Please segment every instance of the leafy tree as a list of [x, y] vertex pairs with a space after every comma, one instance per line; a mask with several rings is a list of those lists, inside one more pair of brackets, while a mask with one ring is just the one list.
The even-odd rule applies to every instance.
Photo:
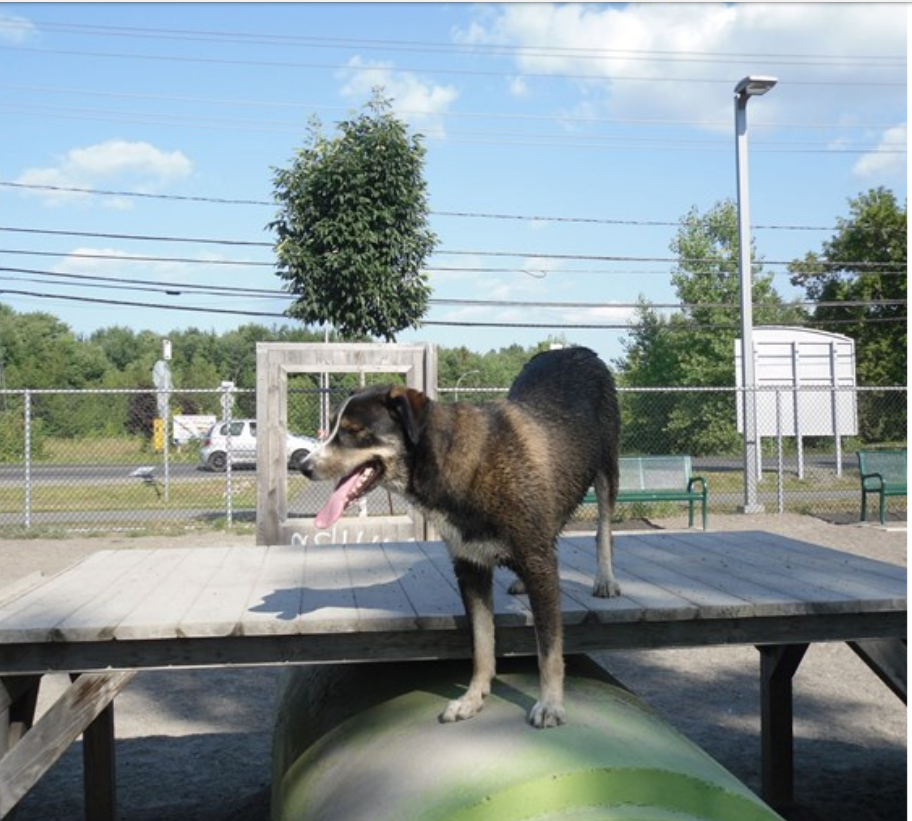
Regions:
[[406, 126], [390, 113], [390, 103], [377, 92], [360, 115], [340, 124], [337, 138], [325, 138], [318, 119], [311, 121], [308, 145], [298, 152], [290, 168], [274, 170], [274, 197], [281, 207], [278, 216], [268, 227], [275, 231], [278, 272], [289, 291], [298, 297], [286, 313], [309, 324], [330, 323], [345, 338], [380, 337], [392, 342], [397, 332], [417, 325], [426, 311], [431, 288], [421, 268], [437, 242], [428, 225], [428, 208], [423, 170], [425, 150], [418, 135], [409, 137]]
[[[820, 253], [811, 253], [789, 265], [792, 283], [805, 289], [809, 299], [819, 303], [812, 315], [824, 329], [850, 336], [856, 340], [857, 373], [860, 384], [872, 386], [906, 385], [907, 315], [907, 209], [898, 205], [894, 193], [879, 187], [849, 201], [850, 217], [837, 219], [837, 232], [831, 240], [824, 242]], [[849, 303], [845, 305], [828, 304], [834, 302]]]
[[[899, 206], [893, 193], [877, 187], [849, 201], [850, 217], [837, 219], [837, 232], [831, 240], [824, 242], [820, 253], [811, 253], [789, 265], [793, 284], [804, 287], [809, 298], [819, 303], [812, 314], [824, 329], [852, 337], [856, 344], [856, 373], [859, 384], [867, 386], [902, 386], [907, 382], [907, 208]], [[885, 403], [893, 409], [884, 412], [883, 397], [865, 391], [858, 396], [860, 432], [864, 440], [871, 442], [904, 441], [907, 435], [907, 409], [904, 403]]]
[[[623, 342], [626, 355], [618, 364], [624, 386], [659, 387], [734, 387], [734, 340], [740, 336], [739, 301], [738, 225], [736, 204], [728, 200], [720, 202], [703, 215], [694, 207], [683, 219], [670, 247], [678, 257], [678, 266], [671, 276], [682, 311], [666, 318], [657, 313], [650, 303], [642, 299], [638, 308], [638, 321], [628, 340]], [[731, 392], [709, 393], [693, 391], [663, 396], [660, 402], [651, 394], [632, 394], [625, 403], [624, 431], [628, 449], [699, 454], [732, 450], [737, 447], [735, 395]], [[753, 268], [752, 294], [755, 324], [794, 324], [802, 321], [804, 315], [796, 308], [786, 305], [772, 286], [772, 277], [763, 272], [762, 260], [752, 250]]]

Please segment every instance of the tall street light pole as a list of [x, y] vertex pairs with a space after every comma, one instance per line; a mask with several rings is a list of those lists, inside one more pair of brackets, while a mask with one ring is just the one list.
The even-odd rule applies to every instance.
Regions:
[[751, 97], [764, 95], [777, 84], [777, 78], [766, 76], [747, 76], [737, 83], [734, 90], [736, 146], [739, 261], [741, 325], [741, 341], [744, 465], [744, 513], [764, 513], [764, 507], [758, 501], [757, 485], [759, 458], [759, 444], [757, 435], [756, 392], [753, 339], [751, 236], [749, 211], [747, 105]]

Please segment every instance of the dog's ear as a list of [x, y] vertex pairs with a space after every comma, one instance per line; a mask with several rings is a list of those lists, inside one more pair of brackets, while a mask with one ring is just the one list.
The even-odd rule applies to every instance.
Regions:
[[395, 386], [390, 389], [387, 399], [387, 405], [391, 416], [399, 421], [411, 445], [415, 445], [418, 441], [424, 428], [429, 402], [429, 398], [421, 392], [411, 388], [404, 388]]

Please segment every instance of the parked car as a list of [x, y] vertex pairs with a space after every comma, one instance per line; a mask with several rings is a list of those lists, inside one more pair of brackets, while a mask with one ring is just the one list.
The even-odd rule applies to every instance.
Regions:
[[[202, 466], [211, 471], [222, 472], [226, 470], [229, 450], [228, 445], [229, 427], [230, 429], [230, 450], [232, 467], [244, 465], [256, 465], [257, 447], [256, 441], [257, 425], [256, 419], [237, 419], [230, 422], [217, 423], [210, 428], [205, 437], [200, 452], [200, 459]], [[298, 470], [306, 457], [319, 446], [319, 441], [312, 437], [288, 432], [286, 442], [289, 469]]]

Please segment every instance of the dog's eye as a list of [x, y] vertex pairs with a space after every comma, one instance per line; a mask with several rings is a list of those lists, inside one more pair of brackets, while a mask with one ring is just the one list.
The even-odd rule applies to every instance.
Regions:
[[364, 438], [365, 432], [363, 428], [351, 426], [341, 427], [339, 431], [339, 438], [343, 443], [356, 444]]

